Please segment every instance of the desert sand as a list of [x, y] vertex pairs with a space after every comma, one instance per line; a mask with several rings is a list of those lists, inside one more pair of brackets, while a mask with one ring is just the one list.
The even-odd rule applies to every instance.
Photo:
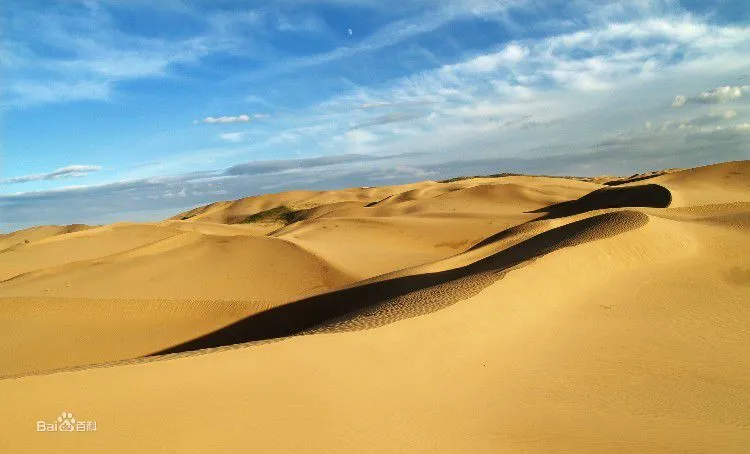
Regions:
[[[0, 452], [333, 452], [560, 453], [565, 452], [720, 453], [748, 452], [750, 435], [750, 160], [622, 177], [574, 178], [513, 175], [332, 191], [296, 191], [210, 204], [155, 223], [124, 223], [102, 226], [43, 226], [0, 236]], [[37, 421], [53, 422], [65, 411], [81, 421], [96, 421], [96, 432], [37, 433]]]

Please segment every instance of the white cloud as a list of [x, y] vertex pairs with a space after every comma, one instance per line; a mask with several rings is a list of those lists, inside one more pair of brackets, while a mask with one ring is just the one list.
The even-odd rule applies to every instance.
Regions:
[[214, 117], [212, 116], [206, 117], [200, 120], [195, 120], [194, 124], [202, 123], [207, 124], [225, 124], [234, 123], [251, 122], [251, 117], [246, 114], [241, 114], [236, 116], [226, 116]]
[[199, 120], [194, 120], [192, 124], [221, 124], [242, 123], [246, 123], [251, 121], [254, 119], [265, 119], [270, 117], [270, 114], [260, 113], [253, 114], [242, 114], [231, 116], [217, 116], [219, 117], [209, 116]]
[[[543, 39], [513, 42], [494, 52], [476, 56], [464, 62], [446, 65], [439, 69], [422, 75], [422, 82], [432, 84], [434, 94], [438, 86], [449, 89], [476, 91], [485, 82], [506, 89], [515, 86], [531, 87], [553, 83], [557, 86], [580, 91], [604, 91], [615, 88], [621, 81], [637, 77], [646, 79], [682, 62], [673, 55], [681, 54], [686, 61], [716, 57], [724, 53], [736, 52], [736, 48], [727, 45], [736, 41], [735, 35], [746, 35], [745, 48], [750, 40], [750, 29], [719, 27], [710, 27], [689, 17], [678, 18], [646, 19], [623, 23], [607, 24], [601, 27], [560, 34]], [[716, 44], [712, 47], [705, 44], [706, 39]], [[674, 105], [682, 103], [678, 97]], [[724, 97], [732, 94], [717, 93]]]
[[709, 104], [714, 103], [722, 103], [737, 99], [741, 97], [743, 92], [743, 87], [737, 86], [721, 86], [723, 87], [718, 87], [700, 94], [694, 99], [697, 102]]
[[705, 104], [716, 104], [729, 102], [741, 98], [744, 92], [750, 91], [750, 86], [731, 86], [727, 85], [714, 88], [703, 92], [693, 97], [686, 97], [682, 95], [677, 95], [674, 100], [672, 106], [678, 108], [683, 106], [688, 103]]
[[18, 105], [37, 104], [78, 100], [93, 100], [100, 101], [109, 99], [111, 92], [111, 84], [103, 81], [38, 81], [33, 80], [16, 81], [10, 84], [7, 89], [17, 100], [14, 104]]
[[[545, 153], [590, 149], [615, 128], [628, 136], [642, 132], [644, 115], [651, 119], [650, 131], [658, 131], [669, 120], [662, 134], [658, 134], [658, 150], [672, 150], [683, 145], [685, 133], [719, 126], [728, 127], [729, 121], [742, 116], [742, 111], [715, 112], [688, 119], [669, 119], [675, 113], [663, 104], [664, 95], [677, 87], [700, 87], [708, 81], [736, 77], [738, 63], [750, 49], [750, 39], [736, 40], [737, 36], [750, 36], [750, 27], [708, 25], [700, 18], [667, 15], [657, 20], [637, 18], [617, 24], [604, 23], [582, 31], [567, 32], [540, 39], [518, 40], [490, 52], [402, 78], [371, 88], [354, 85], [349, 92], [321, 103], [329, 111], [350, 109], [338, 120], [346, 124], [366, 124], [368, 118], [350, 107], [385, 108], [428, 100], [429, 107], [409, 109], [426, 115], [413, 121], [366, 130], [372, 135], [365, 139], [363, 152], [376, 153], [392, 150], [426, 151], [438, 161], [458, 152], [463, 156], [527, 156], [539, 156]], [[716, 156], [734, 156], [737, 147], [733, 146], [716, 151]], [[542, 134], [529, 131], [536, 126], [550, 128]], [[652, 141], [657, 134], [650, 133], [645, 137]], [[326, 147], [326, 137], [320, 137], [321, 144]], [[563, 121], [566, 128], [555, 128]]]

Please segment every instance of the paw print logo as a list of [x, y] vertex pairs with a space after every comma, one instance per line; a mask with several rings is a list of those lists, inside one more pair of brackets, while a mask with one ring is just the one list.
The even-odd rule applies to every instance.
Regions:
[[57, 419], [59, 426], [59, 430], [65, 432], [71, 432], [75, 430], [75, 425], [76, 421], [72, 414], [72, 413], [64, 411]]

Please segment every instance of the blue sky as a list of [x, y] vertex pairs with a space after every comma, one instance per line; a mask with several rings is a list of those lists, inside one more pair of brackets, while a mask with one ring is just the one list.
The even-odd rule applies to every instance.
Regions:
[[392, 184], [470, 174], [517, 172], [577, 175], [624, 174], [663, 167], [685, 167], [750, 157], [750, 11], [743, 0], [710, 2], [637, 0], [632, 2], [507, 0], [280, 0], [268, 2], [166, 0], [158, 2], [139, 0], [64, 1], [6, 0], [0, 13], [2, 82], [2, 171], [0, 178], [0, 229], [7, 231], [38, 224], [160, 219], [187, 208], [214, 201], [300, 188], [321, 189]]

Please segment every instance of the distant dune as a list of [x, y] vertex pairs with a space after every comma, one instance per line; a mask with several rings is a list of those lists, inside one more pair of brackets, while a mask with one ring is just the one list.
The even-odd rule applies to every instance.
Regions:
[[[684, 170], [672, 169], [622, 177], [586, 178], [508, 175], [334, 191], [295, 191], [209, 204], [156, 223], [122, 223], [103, 226], [46, 226], [0, 235], [0, 383], [1, 452], [552, 452], [744, 452], [750, 439], [750, 160]], [[36, 420], [53, 421], [64, 411], [97, 423], [97, 433], [36, 433]]]

